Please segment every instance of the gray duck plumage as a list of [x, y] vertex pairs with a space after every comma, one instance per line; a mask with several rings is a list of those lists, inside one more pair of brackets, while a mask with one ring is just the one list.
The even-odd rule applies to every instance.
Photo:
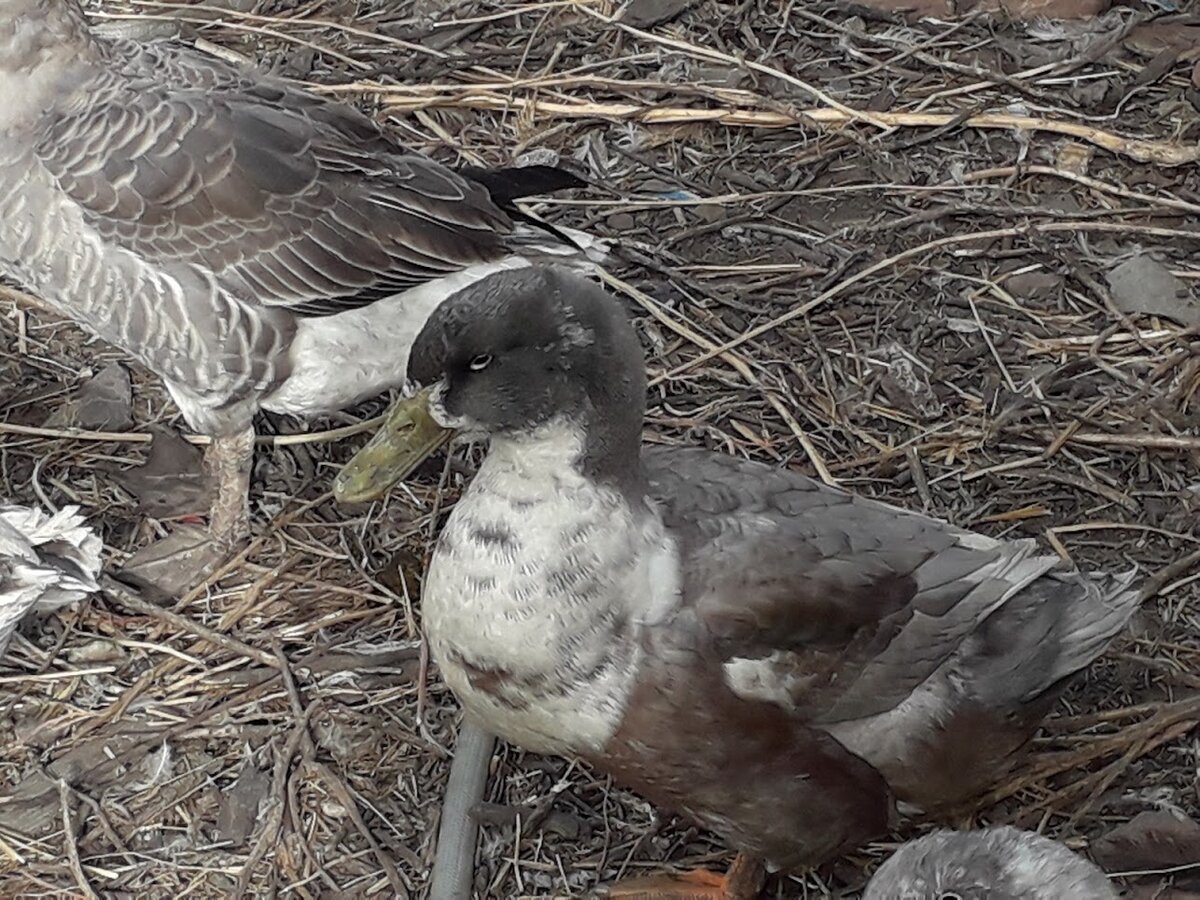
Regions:
[[403, 381], [407, 348], [432, 308], [452, 291], [491, 271], [549, 255], [585, 263], [585, 253], [558, 233], [522, 221], [496, 177], [456, 172], [420, 155], [404, 152], [369, 119], [353, 109], [174, 42], [145, 43], [97, 38], [75, 0], [0, 0], [0, 269], [1, 273], [104, 339], [123, 348], [162, 378], [190, 426], [217, 439], [210, 455], [224, 492], [224, 510], [214, 509], [214, 527], [230, 534], [244, 530], [251, 418], [259, 408], [301, 415], [345, 406]]
[[1041, 835], [1007, 826], [997, 826], [973, 831], [939, 831], [905, 844], [878, 868], [863, 894], [863, 900], [1022, 900], [1117, 900], [1119, 893], [1101, 869], [1062, 845]]
[[[1003, 541], [832, 488], [793, 472], [693, 448], [640, 447], [645, 381], [641, 349], [620, 305], [596, 285], [557, 269], [535, 268], [497, 274], [466, 288], [435, 311], [414, 345], [408, 368], [412, 382], [429, 387], [429, 410], [446, 427], [489, 436], [489, 453], [441, 532], [422, 590], [423, 623], [440, 671], [470, 716], [498, 735], [530, 749], [581, 756], [657, 803], [686, 813], [748, 855], [789, 869], [816, 864], [886, 831], [895, 800], [930, 811], [969, 799], [1007, 772], [1070, 676], [1091, 663], [1126, 622], [1138, 603], [1128, 575], [1113, 577], [1066, 570], [1029, 540]], [[645, 895], [742, 897], [729, 883]]]

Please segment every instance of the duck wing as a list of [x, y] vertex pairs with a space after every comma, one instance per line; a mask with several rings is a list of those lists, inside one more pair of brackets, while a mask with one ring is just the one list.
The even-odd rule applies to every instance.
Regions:
[[1090, 579], [1076, 573], [1057, 573], [1058, 558], [1038, 554], [1033, 540], [1003, 542], [830, 487], [800, 475], [701, 450], [669, 448], [645, 454], [652, 495], [680, 546], [685, 599], [723, 660], [735, 689], [779, 702], [822, 724], [871, 719], [904, 706], [922, 686], [953, 671], [973, 700], [985, 706], [1015, 707], [1040, 697], [1098, 655], [1131, 614], [1137, 599], [1127, 580]]
[[[104, 44], [105, 64], [95, 68], [80, 102], [64, 105], [42, 130], [36, 156], [102, 240], [168, 272], [190, 266], [245, 302], [307, 315], [333, 314], [506, 254], [505, 240], [515, 227], [481, 184], [421, 156], [401, 154], [370, 120], [351, 109], [175, 44]], [[193, 293], [186, 298], [189, 306], [207, 302]]]

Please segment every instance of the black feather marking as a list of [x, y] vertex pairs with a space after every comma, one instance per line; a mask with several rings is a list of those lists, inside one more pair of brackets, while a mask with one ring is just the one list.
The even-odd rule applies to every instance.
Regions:
[[505, 167], [490, 169], [472, 166], [459, 167], [458, 173], [484, 186], [493, 201], [507, 212], [511, 210], [513, 201], [533, 196], [555, 193], [562, 190], [586, 187], [588, 182], [564, 168], [546, 165], [533, 165], [521, 167]]

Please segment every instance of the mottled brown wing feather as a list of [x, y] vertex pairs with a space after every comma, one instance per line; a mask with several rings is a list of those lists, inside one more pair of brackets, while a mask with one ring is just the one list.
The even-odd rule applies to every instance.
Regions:
[[961, 543], [964, 532], [944, 523], [839, 491], [797, 474], [701, 450], [668, 448], [645, 454], [652, 495], [661, 506], [667, 524], [682, 542], [685, 590], [712, 642], [724, 659], [759, 658], [786, 650], [807, 680], [797, 705], [814, 719], [835, 721], [880, 713], [901, 702], [952, 655], [1013, 586], [985, 573], [1004, 570], [1008, 551], [1016, 564], [1023, 553]]
[[511, 220], [493, 203], [483, 187], [424, 157], [399, 154], [369, 119], [339, 105], [174, 45], [152, 45], [133, 51], [116, 47], [112, 67], [97, 75], [85, 110], [61, 115], [41, 137], [37, 150], [42, 162], [102, 236], [146, 260], [166, 266], [189, 265], [213, 273], [220, 284], [246, 300], [310, 314], [331, 313], [365, 303], [505, 253], [504, 236], [513, 230]]

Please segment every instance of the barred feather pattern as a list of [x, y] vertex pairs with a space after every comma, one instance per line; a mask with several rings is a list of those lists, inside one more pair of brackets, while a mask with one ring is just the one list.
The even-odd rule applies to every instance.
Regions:
[[[216, 435], [245, 429], [255, 411], [296, 372], [315, 363], [300, 354], [329, 345], [319, 334], [326, 324], [348, 360], [363, 356], [350, 341], [372, 342], [375, 310], [383, 320], [378, 341], [416, 333], [429, 310], [467, 275], [480, 278], [513, 257], [579, 253], [557, 236], [510, 218], [481, 183], [395, 145], [372, 120], [351, 108], [176, 43], [98, 39], [90, 34], [74, 0], [0, 0], [0, 93], [20, 100], [0, 106], [0, 272], [160, 374], [192, 427]], [[403, 381], [406, 346], [389, 355], [367, 352], [373, 368], [365, 382], [342, 391], [335, 363], [303, 374], [284, 411], [300, 413], [331, 409]], [[445, 285], [410, 301], [405, 296], [445, 280]]]
[[97, 579], [101, 566], [102, 541], [84, 524], [84, 517], [75, 506], [68, 506], [50, 515], [38, 508], [12, 504], [0, 504], [0, 657], [4, 653], [17, 625], [29, 612], [48, 612], [80, 600], [99, 589]]

